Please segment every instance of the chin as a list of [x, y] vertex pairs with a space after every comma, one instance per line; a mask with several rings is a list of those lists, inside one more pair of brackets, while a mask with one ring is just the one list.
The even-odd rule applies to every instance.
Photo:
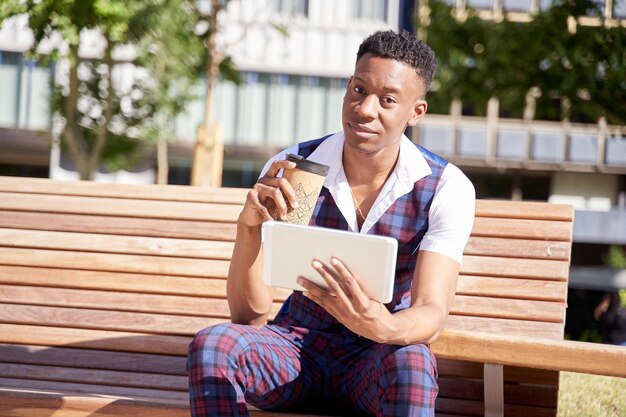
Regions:
[[371, 141], [357, 137], [350, 140], [346, 137], [346, 141], [347, 146], [353, 150], [363, 154], [374, 154], [381, 150], [380, 146], [375, 143]]

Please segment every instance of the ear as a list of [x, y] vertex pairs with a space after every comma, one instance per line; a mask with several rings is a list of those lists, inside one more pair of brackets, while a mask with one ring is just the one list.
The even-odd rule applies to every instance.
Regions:
[[413, 111], [407, 123], [408, 126], [415, 126], [422, 117], [426, 114], [428, 106], [426, 100], [418, 100], [415, 104]]

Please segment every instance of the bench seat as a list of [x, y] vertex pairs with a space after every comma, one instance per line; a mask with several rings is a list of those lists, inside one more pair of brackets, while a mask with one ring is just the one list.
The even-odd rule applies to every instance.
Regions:
[[[229, 320], [225, 282], [235, 234], [235, 223], [247, 191], [243, 189], [206, 189], [178, 186], [100, 184], [89, 182], [63, 182], [40, 179], [0, 177], [0, 415], [5, 416], [94, 416], [189, 416], [185, 364], [188, 342], [200, 328]], [[559, 369], [626, 377], [626, 352], [617, 348], [562, 341], [567, 293], [567, 283], [572, 237], [573, 210], [570, 206], [541, 203], [478, 200], [474, 230], [466, 248], [456, 297], [445, 333], [431, 346], [438, 359], [440, 393], [437, 402], [438, 417], [466, 417], [488, 415], [525, 416], [556, 416]], [[278, 290], [274, 305], [274, 314], [290, 292]], [[252, 416], [290, 416], [254, 410]]]

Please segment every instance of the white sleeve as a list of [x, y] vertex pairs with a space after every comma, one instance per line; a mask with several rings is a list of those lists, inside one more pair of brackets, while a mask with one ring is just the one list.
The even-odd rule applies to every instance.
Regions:
[[475, 210], [475, 191], [473, 185], [465, 175], [453, 164], [449, 163], [444, 170], [433, 199], [429, 212], [429, 227], [420, 245], [420, 250], [434, 251], [454, 259], [460, 264], [462, 263], [463, 252], [469, 238], [473, 225]]
[[274, 156], [267, 161], [259, 175], [259, 178], [263, 177], [265, 174], [269, 169], [272, 163], [276, 160], [282, 160], [286, 158], [286, 155], [290, 153], [297, 154], [298, 150], [298, 146], [297, 144], [285, 149]]

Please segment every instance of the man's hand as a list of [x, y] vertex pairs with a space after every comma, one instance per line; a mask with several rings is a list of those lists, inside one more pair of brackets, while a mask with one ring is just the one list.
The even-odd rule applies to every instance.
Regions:
[[298, 278], [298, 283], [307, 290], [304, 295], [319, 305], [349, 329], [359, 335], [378, 342], [383, 342], [378, 331], [380, 322], [383, 316], [390, 314], [383, 304], [369, 298], [363, 291], [357, 279], [344, 264], [338, 258], [332, 258], [330, 267], [317, 260], [313, 261], [312, 266], [326, 282], [328, 289], [324, 289], [301, 277]]
[[298, 204], [296, 196], [293, 188], [286, 179], [277, 176], [281, 169], [290, 169], [295, 168], [296, 163], [285, 160], [276, 160], [272, 164], [265, 175], [257, 181], [257, 182], [248, 193], [244, 207], [240, 215], [239, 220], [241, 224], [250, 227], [255, 227], [266, 221], [278, 218], [285, 218], [288, 208], [285, 196], [289, 200], [289, 204], [295, 208]]

